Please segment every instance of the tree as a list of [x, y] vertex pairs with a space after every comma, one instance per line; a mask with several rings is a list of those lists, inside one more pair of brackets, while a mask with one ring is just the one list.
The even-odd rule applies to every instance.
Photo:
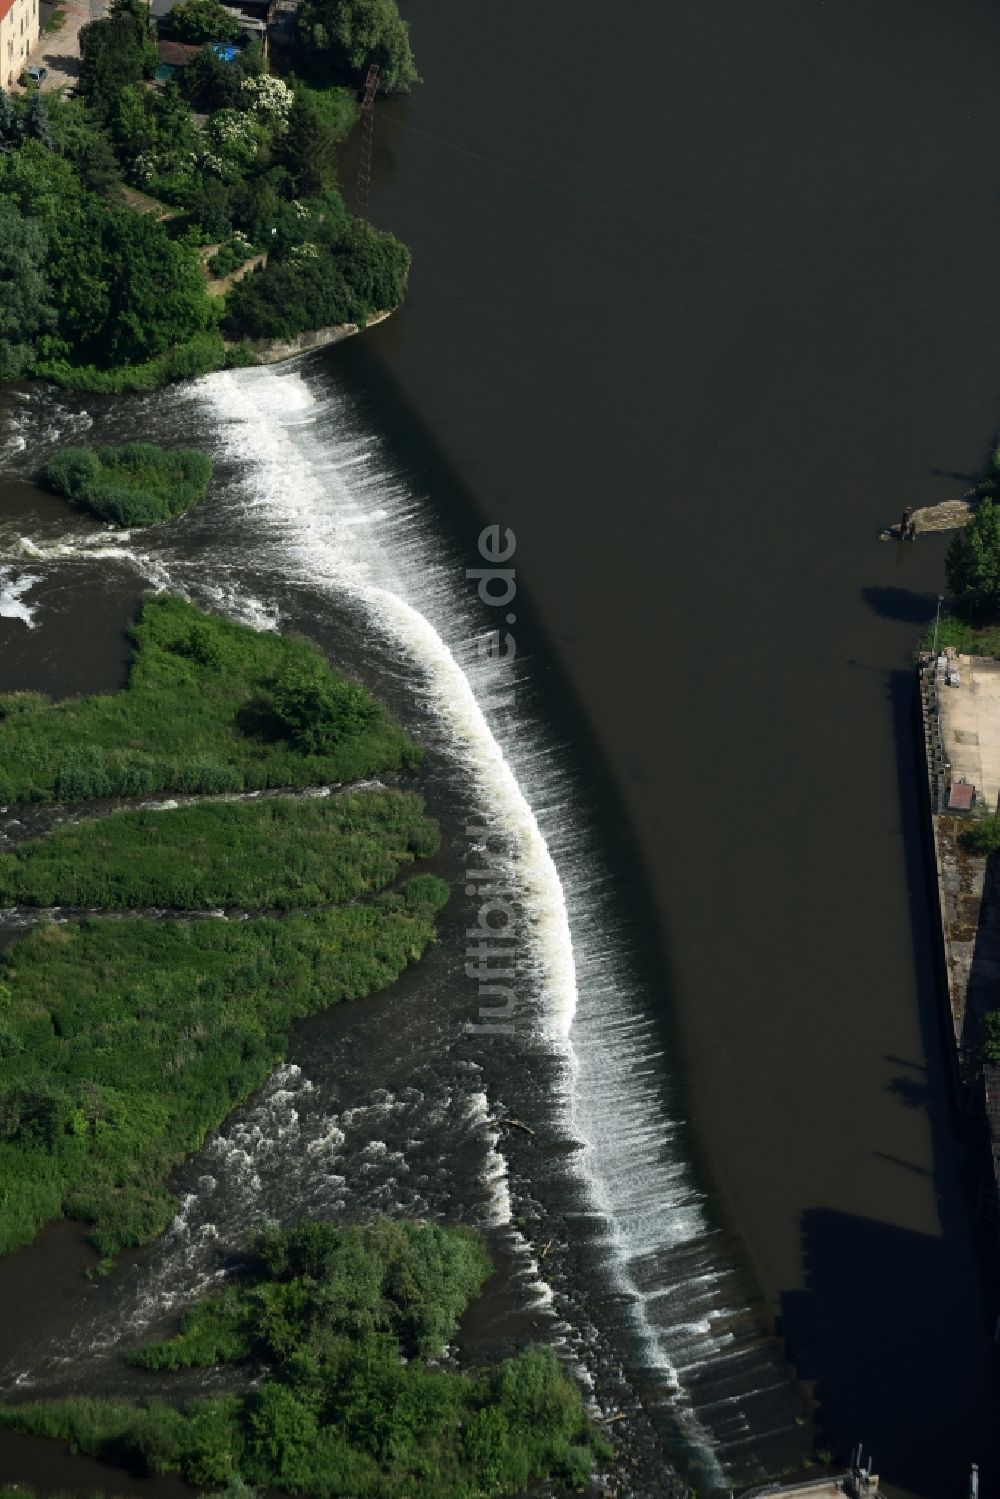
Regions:
[[308, 330], [357, 321], [364, 313], [348, 287], [335, 257], [306, 244], [291, 252], [295, 260], [271, 260], [231, 287], [227, 301], [227, 328], [236, 337], [263, 338], [290, 338]]
[[17, 379], [31, 367], [35, 356], [35, 341], [40, 333], [53, 324], [54, 316], [49, 300], [49, 287], [43, 270], [47, 247], [44, 234], [37, 224], [24, 216], [16, 205], [7, 199], [0, 199], [0, 380]]
[[282, 144], [281, 156], [291, 175], [297, 197], [311, 198], [319, 196], [334, 178], [336, 142], [333, 130], [310, 99], [296, 94], [288, 118], [287, 128]]
[[224, 241], [232, 232], [233, 227], [232, 210], [232, 190], [216, 177], [199, 174], [190, 193], [187, 206], [191, 222], [199, 227], [202, 236], [209, 240]]
[[12, 98], [0, 87], [0, 150], [16, 149], [22, 140], [22, 121]]
[[358, 80], [370, 63], [377, 63], [380, 69], [379, 92], [389, 94], [407, 91], [419, 79], [410, 48], [408, 26], [401, 18], [395, 0], [304, 0], [298, 14], [298, 41], [305, 62], [340, 79]]
[[50, 98], [47, 105], [57, 150], [73, 167], [80, 184], [84, 189], [107, 197], [120, 186], [121, 175], [116, 156], [106, 133], [86, 111], [72, 103], [55, 101]]
[[402, 302], [406, 288], [411, 258], [409, 250], [392, 235], [354, 220], [339, 247], [338, 255], [345, 281], [368, 311], [392, 311]]
[[[130, 84], [138, 84], [155, 63], [156, 51], [146, 32], [145, 9], [140, 0], [115, 0], [110, 16], [89, 23], [81, 28], [79, 35], [81, 56], [80, 91], [103, 122], [114, 119], [121, 91]], [[144, 14], [138, 15], [136, 8], [137, 3]]]
[[182, 0], [170, 13], [169, 22], [172, 30], [179, 40], [191, 44], [214, 42], [230, 43], [239, 40], [242, 33], [233, 15], [217, 0]]
[[48, 150], [53, 147], [53, 138], [46, 104], [39, 90], [34, 90], [29, 94], [24, 127], [26, 136], [37, 141]]
[[974, 623], [984, 623], [1000, 616], [1000, 506], [985, 498], [966, 527], [955, 535], [950, 544], [946, 557], [946, 574], [957, 612]]
[[161, 223], [127, 209], [114, 209], [107, 214], [102, 241], [108, 285], [108, 319], [102, 339], [104, 361], [116, 364], [142, 362], [206, 330], [212, 315], [197, 254], [189, 245], [171, 240]]
[[312, 754], [327, 754], [343, 740], [361, 733], [375, 718], [378, 709], [367, 691], [356, 684], [338, 681], [324, 671], [313, 668], [294, 667], [287, 669], [273, 690], [274, 711], [284, 730], [301, 751]]
[[239, 108], [242, 102], [242, 86], [247, 79], [261, 76], [264, 72], [262, 48], [258, 42], [248, 46], [231, 62], [227, 62], [209, 47], [203, 47], [180, 76], [180, 87], [184, 97], [201, 112], [208, 113], [221, 108]]

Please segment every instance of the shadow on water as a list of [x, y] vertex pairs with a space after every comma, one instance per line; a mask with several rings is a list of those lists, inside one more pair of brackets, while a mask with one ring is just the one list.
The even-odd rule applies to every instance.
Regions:
[[178, 1477], [151, 1477], [129, 1472], [126, 1468], [72, 1453], [66, 1444], [49, 1439], [0, 1430], [0, 1482], [14, 1486], [24, 1485], [39, 1493], [104, 1495], [109, 1499], [193, 1499], [194, 1491]]
[[933, 619], [937, 603], [937, 595], [894, 586], [869, 586], [861, 590], [862, 597], [874, 613], [881, 618], [907, 623], [922, 625]]
[[[976, 1216], [977, 1190], [985, 1164], [981, 1123], [958, 1113], [947, 1048], [950, 1044], [940, 986], [936, 908], [931, 893], [925, 831], [922, 757], [916, 740], [914, 675], [903, 670], [889, 675], [920, 1019], [927, 1070], [899, 1057], [889, 1059], [908, 1069], [888, 1083], [905, 1107], [925, 1109], [931, 1133], [939, 1229], [932, 1235], [822, 1207], [806, 1210], [801, 1221], [806, 1288], [782, 1296], [781, 1328], [800, 1373], [814, 1382], [826, 1442], [841, 1461], [861, 1437], [874, 1454], [878, 1471], [894, 1486], [935, 1499], [963, 1494], [971, 1461], [981, 1464], [984, 1493], [1000, 1493], [1000, 1364], [992, 1338], [999, 1296], [996, 1238]], [[926, 1172], [922, 1166], [876, 1152], [902, 1172]], [[980, 1446], [983, 1431], [994, 1433], [988, 1451]]]
[[[807, 1399], [782, 1347], [762, 1315], [760, 1290], [736, 1232], [711, 1187], [713, 1173], [690, 1124], [691, 1107], [677, 1039], [671, 963], [652, 895], [653, 887], [620, 786], [548, 634], [523, 591], [516, 598], [518, 658], [527, 668], [519, 684], [518, 717], [527, 737], [538, 727], [540, 741], [555, 748], [573, 801], [565, 810], [587, 834], [586, 847], [599, 850], [602, 921], [625, 955], [638, 1010], [651, 1014], [668, 1061], [655, 1066], [661, 1109], [700, 1197], [707, 1231], [689, 1253], [726, 1286], [731, 1307], [720, 1348], [700, 1367], [684, 1369], [683, 1383], [694, 1409], [735, 1483], [798, 1466], [813, 1448], [813, 1435]], [[463, 569], [483, 565], [476, 544], [483, 525], [506, 524], [504, 513], [484, 514], [473, 489], [443, 451], [376, 349], [400, 334], [391, 322], [379, 328], [371, 341], [357, 340], [303, 362], [313, 379], [327, 373], [344, 380], [367, 429], [379, 433], [391, 473], [402, 473], [421, 496], [446, 555], [453, 555]], [[697, 1456], [680, 1434], [656, 1371], [632, 1366], [629, 1377], [637, 1380], [667, 1458], [683, 1472], [699, 1472]], [[632, 1269], [641, 1281], [672, 1287], [662, 1318], [688, 1316], [678, 1291], [691, 1267], [665, 1247], [661, 1259]], [[605, 1297], [581, 1242], [569, 1251], [580, 1260], [572, 1280], [588, 1286], [598, 1303]], [[475, 587], [457, 571], [456, 586]], [[670, 1244], [669, 1226], [664, 1224], [664, 1245]]]
[[[555, 746], [578, 801], [574, 809], [582, 823], [593, 827], [609, 874], [607, 897], [637, 981], [646, 991], [664, 996], [655, 1013], [672, 1063], [664, 1079], [665, 1097], [675, 1115], [686, 1119], [679, 1049], [673, 1033], [671, 964], [639, 847], [617, 780], [577, 694], [558, 664], [558, 655], [528, 597], [520, 591], [516, 596], [517, 659], [528, 667], [518, 685], [518, 710], [529, 734], [536, 724]], [[506, 523], [503, 514], [485, 514], [477, 504], [474, 493], [437, 443], [388, 367], [364, 340], [355, 340], [302, 362], [302, 372], [322, 377], [325, 367], [345, 381], [358, 410], [381, 439], [391, 471], [405, 474], [431, 512], [435, 532], [464, 569], [483, 566], [476, 543], [483, 526]], [[377, 341], [391, 341], [399, 333], [391, 321], [375, 331]], [[475, 583], [455, 580], [473, 594]]]

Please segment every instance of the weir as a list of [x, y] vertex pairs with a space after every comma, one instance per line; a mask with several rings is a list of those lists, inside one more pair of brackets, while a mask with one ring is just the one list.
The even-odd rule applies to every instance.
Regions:
[[445, 787], [438, 811], [463, 818], [454, 852], [462, 874], [479, 865], [487, 832], [496, 841], [521, 932], [512, 1035], [469, 1043], [466, 1028], [478, 1016], [479, 988], [463, 976], [465, 935], [479, 907], [462, 908], [466, 879], [454, 880], [461, 954], [442, 943], [415, 984], [435, 983], [386, 1027], [378, 1003], [312, 1027], [308, 1046], [267, 1087], [186, 1165], [177, 1183], [181, 1212], [162, 1244], [125, 1276], [102, 1281], [72, 1334], [28, 1328], [0, 1375], [69, 1393], [79, 1357], [116, 1392], [115, 1358], [149, 1326], [183, 1306], [216, 1273], [218, 1248], [243, 1243], [259, 1213], [385, 1211], [424, 1217], [454, 1211], [456, 1203], [507, 1245], [525, 1317], [554, 1316], [560, 1344], [615, 1425], [615, 1438], [658, 1496], [686, 1490], [670, 1463], [685, 1466], [703, 1492], [797, 1468], [810, 1444], [810, 1410], [777, 1342], [764, 1332], [723, 1233], [712, 1222], [691, 1166], [662, 1032], [611, 898], [603, 844], [586, 807], [587, 786], [567, 769], [548, 733], [529, 715], [522, 668], [480, 649], [494, 618], [476, 605], [460, 559], [443, 549], [433, 505], [387, 465], [369, 426], [338, 386], [317, 367], [247, 370], [212, 376], [158, 406], [158, 432], [196, 432], [229, 467], [216, 496], [179, 531], [110, 538], [60, 514], [12, 542], [42, 578], [113, 566], [253, 624], [305, 630], [359, 675], [371, 669], [429, 749], [428, 794]]

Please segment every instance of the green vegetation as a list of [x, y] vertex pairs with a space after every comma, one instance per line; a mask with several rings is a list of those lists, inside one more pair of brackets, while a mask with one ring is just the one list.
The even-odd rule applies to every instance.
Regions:
[[1000, 851], [1000, 817], [994, 813], [970, 823], [963, 835], [963, 840], [969, 848], [980, 854], [989, 855]]
[[182, 0], [169, 12], [168, 21], [171, 32], [180, 41], [190, 44], [198, 44], [210, 42], [230, 43], [237, 42], [242, 36], [241, 29], [231, 13], [217, 0]]
[[273, 258], [232, 287], [228, 295], [226, 327], [235, 338], [290, 338], [310, 329], [353, 323], [363, 326], [371, 312], [391, 310], [402, 300], [408, 277], [411, 256], [405, 246], [390, 235], [353, 221], [343, 230], [318, 223], [313, 241], [285, 258]]
[[105, 1254], [152, 1238], [168, 1224], [176, 1206], [162, 1183], [172, 1167], [262, 1083], [283, 1054], [291, 1023], [315, 1011], [387, 986], [432, 940], [436, 913], [447, 898], [447, 885], [431, 875], [417, 875], [399, 890], [360, 904], [281, 919], [173, 921], [130, 919], [41, 927], [9, 949], [0, 962], [0, 1253], [29, 1241], [42, 1224], [64, 1213], [94, 1224], [94, 1241]]
[[380, 66], [379, 91], [388, 94], [406, 92], [419, 79], [410, 47], [408, 24], [401, 19], [396, 0], [304, 0], [298, 16], [298, 40], [300, 57], [313, 71], [335, 79], [355, 79], [373, 62]]
[[224, 242], [208, 260], [208, 268], [213, 276], [221, 279], [240, 269], [256, 252], [243, 235], [234, 235]]
[[550, 1349], [531, 1349], [489, 1370], [457, 1374], [430, 1366], [491, 1269], [477, 1238], [463, 1230], [390, 1223], [341, 1230], [321, 1222], [260, 1236], [244, 1276], [227, 1290], [191, 1310], [177, 1339], [148, 1348], [140, 1360], [149, 1368], [172, 1369], [248, 1360], [264, 1367], [264, 1377], [252, 1393], [191, 1402], [180, 1411], [159, 1400], [142, 1405], [83, 1399], [0, 1408], [0, 1420], [22, 1431], [66, 1438], [79, 1450], [160, 1473], [178, 1471], [192, 1484], [222, 1485], [236, 1477], [316, 1499], [474, 1499], [522, 1492], [532, 1480], [548, 1478], [580, 1488], [590, 1475], [594, 1457], [611, 1451], [586, 1421], [578, 1391], [564, 1378]]
[[[1000, 626], [989, 626], [979, 627], [959, 618], [954, 613], [942, 614], [936, 636], [937, 651], [951, 647], [961, 654], [967, 654], [1000, 657]], [[925, 629], [921, 638], [921, 650], [930, 651], [935, 644], [935, 630], [933, 620]]]
[[115, 0], [105, 18], [93, 21], [81, 28], [79, 36], [81, 63], [79, 89], [95, 113], [106, 123], [114, 119], [119, 98], [125, 88], [140, 84], [144, 78], [151, 77], [157, 63], [157, 52], [148, 23], [148, 14], [141, 0]]
[[980, 1050], [981, 1059], [985, 1062], [995, 1064], [1000, 1064], [1000, 1008], [987, 1013], [984, 1020], [985, 1037]]
[[[158, 60], [144, 0], [112, 0], [110, 14], [81, 28], [80, 98], [0, 96], [0, 380], [35, 374], [74, 389], [141, 390], [247, 360], [246, 338], [291, 337], [312, 328], [343, 323], [363, 325], [373, 313], [394, 308], [405, 294], [409, 253], [390, 236], [351, 220], [336, 185], [336, 146], [356, 118], [357, 56], [381, 60], [386, 87], [400, 87], [415, 74], [395, 0], [325, 0], [302, 35], [295, 62], [309, 82], [271, 76], [259, 45], [245, 46], [227, 62], [205, 45], [179, 82], [149, 87]], [[201, 247], [235, 240], [236, 234], [268, 251], [268, 265], [249, 278], [253, 288], [210, 296]], [[217, 0], [185, 0], [171, 15], [172, 26], [186, 38], [224, 40], [234, 24]], [[161, 206], [143, 214], [144, 201], [123, 196], [123, 183]]]
[[38, 482], [100, 518], [119, 526], [140, 527], [162, 522], [182, 513], [204, 497], [212, 475], [212, 463], [206, 454], [192, 449], [166, 450], [148, 443], [135, 443], [98, 449], [80, 445], [61, 450], [41, 471]]
[[[118, 695], [86, 697], [53, 704], [36, 694], [0, 695], [0, 804], [33, 801], [78, 801], [97, 797], [149, 795], [154, 792], [213, 793], [335, 783], [417, 764], [421, 752], [372, 700], [363, 729], [353, 730], [360, 689], [333, 673], [313, 646], [303, 640], [265, 633], [210, 616], [177, 598], [148, 599], [133, 630], [136, 652], [127, 689]], [[341, 693], [351, 709], [339, 740], [326, 727], [322, 748], [314, 752], [291, 739], [273, 704], [287, 676], [299, 683], [303, 674], [316, 676], [335, 699]]]
[[31, 367], [32, 359], [31, 343], [50, 326], [54, 316], [49, 300], [49, 289], [43, 271], [47, 242], [38, 225], [24, 218], [13, 204], [0, 198], [0, 293], [4, 308], [3, 320], [0, 324], [0, 380], [15, 380]]
[[1000, 506], [992, 497], [1000, 481], [1000, 448], [993, 453], [987, 476], [978, 487], [981, 498], [978, 508], [966, 526], [954, 534], [946, 555], [946, 572], [951, 598], [951, 610], [942, 616], [936, 630], [933, 621], [923, 632], [920, 647], [924, 650], [952, 648], [959, 653], [1000, 658]]
[[49, 35], [60, 32], [65, 27], [67, 16], [65, 11], [61, 9], [55, 9], [51, 14], [42, 29], [44, 35]]
[[989, 497], [984, 497], [967, 525], [956, 533], [949, 546], [946, 558], [946, 573], [955, 609], [959, 616], [973, 624], [996, 623], [1000, 614], [1000, 507]]
[[237, 906], [264, 909], [292, 909], [348, 900], [385, 888], [413, 859], [431, 857], [439, 850], [436, 826], [424, 817], [422, 799], [410, 792], [366, 791], [302, 800], [279, 798], [240, 802], [218, 802], [164, 810], [119, 811], [103, 819], [60, 827], [49, 836], [23, 845], [13, 854], [0, 855], [0, 905], [136, 907], [162, 907], [195, 910]]
[[[0, 956], [0, 1253], [30, 1240], [40, 1225], [64, 1213], [88, 1221], [104, 1254], [161, 1232], [175, 1207], [163, 1184], [171, 1168], [262, 1082], [283, 1053], [292, 1023], [316, 1010], [387, 986], [430, 942], [448, 886], [426, 873], [360, 904], [356, 898], [384, 888], [405, 864], [437, 851], [436, 833], [415, 796], [384, 791], [296, 801], [283, 798], [123, 813], [59, 830], [0, 859], [1, 900], [118, 904], [136, 903], [208, 908], [224, 903], [286, 909], [341, 899], [355, 904], [237, 922], [129, 919], [42, 926]], [[334, 675], [313, 646], [212, 618], [176, 598], [148, 600], [135, 630], [136, 654], [127, 691], [52, 705], [35, 693], [0, 698], [0, 747], [3, 800], [135, 795], [158, 789], [214, 791], [317, 783], [415, 762], [416, 749], [361, 688]]]
[[254, 363], [253, 352], [245, 344], [225, 345], [220, 333], [215, 332], [201, 335], [151, 360], [114, 369], [100, 369], [94, 365], [75, 365], [63, 360], [55, 360], [46, 364], [44, 373], [47, 380], [66, 390], [104, 394], [140, 393], [153, 391], [166, 384], [196, 378], [222, 368], [240, 368]]

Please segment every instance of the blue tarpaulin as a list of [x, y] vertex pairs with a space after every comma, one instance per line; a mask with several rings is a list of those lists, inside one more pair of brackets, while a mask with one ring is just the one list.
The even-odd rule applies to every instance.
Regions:
[[232, 62], [236, 57], [238, 53], [238, 49], [235, 45], [216, 42], [210, 44], [210, 49], [222, 60], [226, 62]]

